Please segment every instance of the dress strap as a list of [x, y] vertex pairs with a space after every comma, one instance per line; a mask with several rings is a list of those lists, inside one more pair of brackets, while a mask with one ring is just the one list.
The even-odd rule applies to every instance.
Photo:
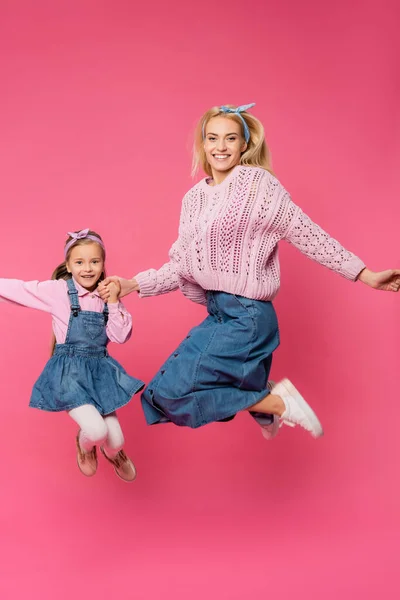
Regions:
[[75, 286], [72, 278], [70, 278], [66, 280], [68, 288], [68, 293], [70, 302], [71, 310], [73, 314], [73, 316], [78, 316], [79, 311], [81, 310], [78, 297], [78, 293]]
[[103, 312], [105, 325], [107, 324], [109, 316], [109, 309], [107, 303], [105, 303]]

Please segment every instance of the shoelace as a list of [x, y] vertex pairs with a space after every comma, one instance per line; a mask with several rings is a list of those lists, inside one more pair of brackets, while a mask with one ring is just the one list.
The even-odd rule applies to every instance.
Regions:
[[97, 457], [96, 453], [95, 448], [88, 452], [82, 452], [82, 462], [85, 462], [87, 458], [88, 459], [96, 459]]
[[123, 463], [127, 462], [128, 459], [126, 455], [123, 450], [122, 450], [118, 452], [118, 453], [115, 457], [111, 458], [107, 457], [116, 467], [116, 468], [120, 468], [121, 467]]
[[77, 448], [79, 453], [80, 460], [84, 463], [87, 459], [93, 458], [91, 459], [97, 460], [97, 455], [96, 446], [93, 447], [91, 451], [87, 452], [84, 452], [81, 447], [79, 441], [79, 433], [76, 439], [77, 444]]
[[[293, 428], [296, 427], [296, 424], [284, 419], [279, 418], [279, 428], [280, 428], [284, 425], [286, 425]], [[275, 381], [269, 380], [267, 383], [267, 387], [271, 394], [272, 392], [273, 394], [273, 390], [276, 384]]]

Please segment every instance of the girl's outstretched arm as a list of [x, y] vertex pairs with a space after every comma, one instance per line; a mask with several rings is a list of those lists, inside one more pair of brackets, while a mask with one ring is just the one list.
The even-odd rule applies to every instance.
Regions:
[[52, 280], [40, 282], [38, 281], [31, 281], [27, 282], [15, 279], [0, 279], [0, 301], [6, 301], [18, 304], [27, 307], [32, 308], [46, 312], [51, 313], [58, 297], [65, 295], [65, 282], [62, 280]]

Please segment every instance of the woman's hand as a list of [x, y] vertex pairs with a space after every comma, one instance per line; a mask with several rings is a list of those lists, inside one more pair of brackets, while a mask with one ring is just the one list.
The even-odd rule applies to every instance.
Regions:
[[118, 302], [118, 299], [120, 294], [121, 288], [118, 276], [113, 278], [107, 278], [111, 280], [105, 286], [105, 280], [100, 282], [97, 288], [100, 296], [104, 302], [110, 303], [114, 303]]
[[118, 296], [121, 298], [125, 296], [134, 291], [139, 291], [140, 289], [138, 284], [134, 278], [130, 280], [115, 276], [112, 277], [108, 277], [98, 285], [98, 290], [101, 297], [105, 302], [109, 301], [110, 296], [110, 292], [109, 287], [111, 283], [115, 284], [118, 288]]
[[394, 292], [398, 292], [400, 288], [400, 270], [387, 270], [380, 272], [373, 272], [366, 268], [358, 275], [358, 280], [373, 288], [378, 290]]

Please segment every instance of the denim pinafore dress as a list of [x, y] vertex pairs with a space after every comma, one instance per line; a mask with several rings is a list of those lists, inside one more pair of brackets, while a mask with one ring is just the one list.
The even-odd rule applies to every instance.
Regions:
[[108, 307], [105, 303], [103, 313], [81, 310], [77, 291], [72, 278], [67, 280], [71, 312], [65, 343], [56, 345], [54, 352], [34, 386], [29, 406], [51, 412], [67, 411], [86, 404], [94, 405], [102, 415], [110, 414], [130, 401], [133, 396], [145, 386], [143, 382], [127, 374], [123, 367], [109, 355], [107, 348], [108, 340], [106, 329], [108, 317]]

